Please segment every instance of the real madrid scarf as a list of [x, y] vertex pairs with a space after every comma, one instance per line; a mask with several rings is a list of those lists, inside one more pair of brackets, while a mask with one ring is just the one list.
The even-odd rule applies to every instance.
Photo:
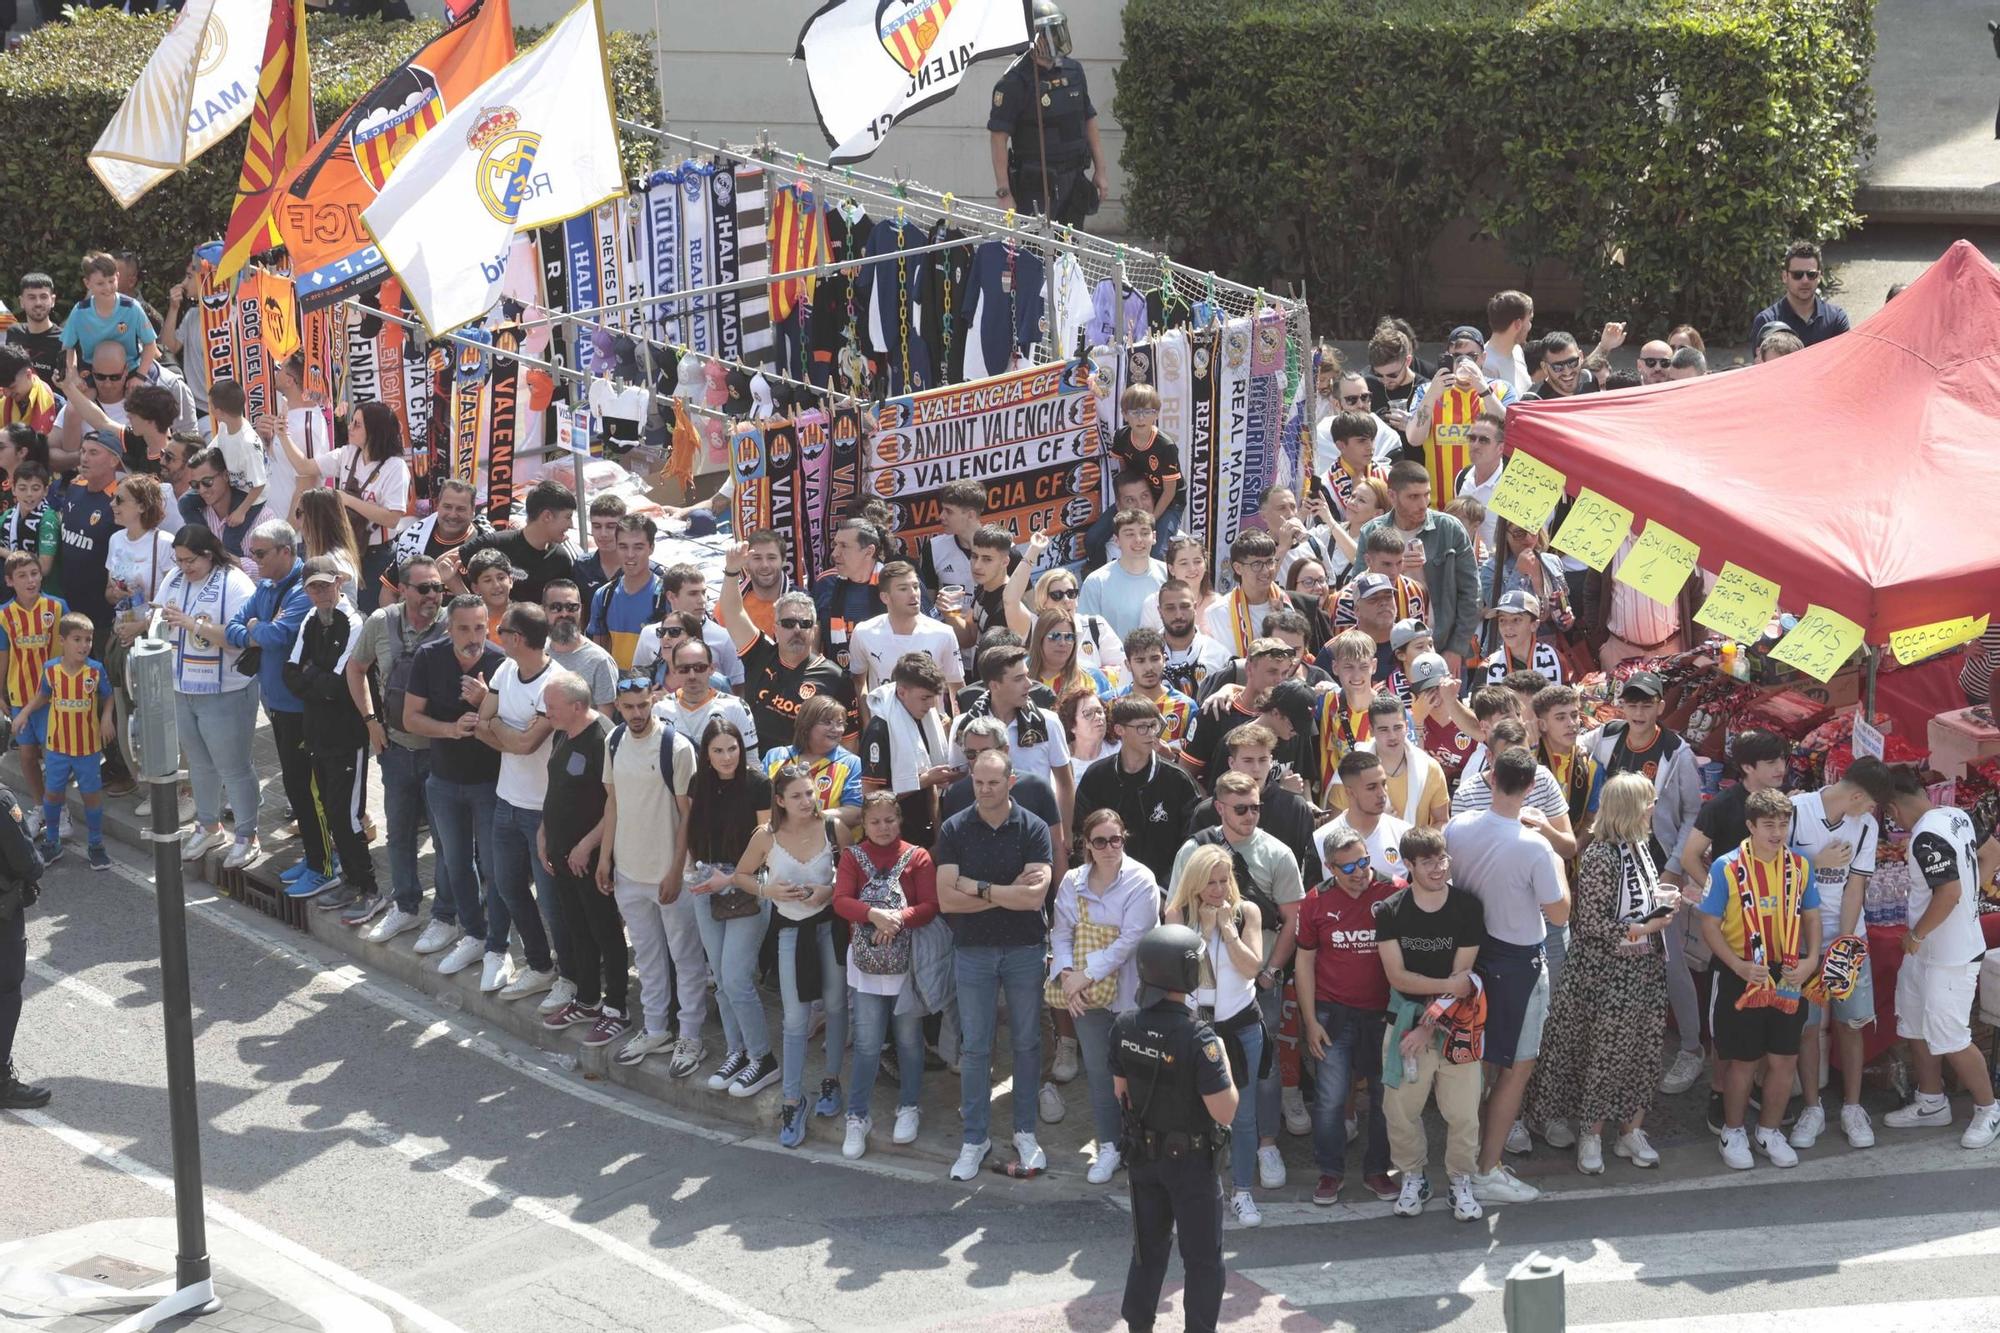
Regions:
[[[691, 160], [680, 169], [682, 206], [681, 227], [682, 282], [684, 291], [699, 288], [715, 281], [712, 247], [709, 225], [710, 203], [709, 183], [716, 167]], [[684, 332], [678, 340], [704, 356], [714, 350], [714, 297], [689, 297], [680, 306]]]
[[1214, 480], [1213, 475], [1216, 459], [1215, 434], [1217, 335], [1213, 330], [1189, 335], [1188, 424], [1185, 447], [1186, 508], [1182, 530], [1212, 546]]
[[[680, 202], [678, 180], [670, 172], [660, 171], [647, 176], [642, 192], [640, 213], [643, 241], [646, 296], [662, 299], [676, 291], [680, 257], [679, 250]], [[670, 336], [670, 321], [676, 308], [673, 300], [655, 299], [646, 309], [646, 317], [641, 323], [647, 337], [665, 342]]]

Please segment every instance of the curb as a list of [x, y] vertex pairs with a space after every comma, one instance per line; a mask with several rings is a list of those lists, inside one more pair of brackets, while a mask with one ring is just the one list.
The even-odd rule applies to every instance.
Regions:
[[2000, 189], [1986, 188], [1864, 184], [1857, 192], [1855, 207], [1870, 224], [1963, 224], [1978, 225], [2000, 223]]

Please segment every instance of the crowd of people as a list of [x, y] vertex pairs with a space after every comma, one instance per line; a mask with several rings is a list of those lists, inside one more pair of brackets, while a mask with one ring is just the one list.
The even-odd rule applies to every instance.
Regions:
[[[1690, 622], [1484, 509], [1504, 469], [1509, 404], [1706, 373], [1702, 336], [1686, 327], [1639, 347], [1637, 378], [1606, 366], [1628, 330], [1608, 325], [1589, 354], [1570, 333], [1531, 334], [1533, 303], [1504, 291], [1428, 365], [1407, 325], [1385, 321], [1352, 371], [1325, 357], [1317, 470], [1299, 490], [1273, 485], [1223, 561], [1181, 531], [1180, 472], [1148, 385], [1125, 391], [1113, 507], [1086, 567], [1039, 570], [1048, 542], [984, 523], [984, 486], [946, 488], [940, 533], [908, 547], [879, 503], [839, 521], [824, 574], [789, 588], [784, 535], [737, 533], [713, 589], [699, 566], [657, 564], [658, 521], [610, 494], [587, 501], [588, 551], [574, 543], [579, 497], [553, 479], [532, 486], [517, 527], [489, 528], [465, 483], [446, 481], [419, 520], [394, 414], [313, 400], [296, 359], [278, 377], [282, 409], [247, 420], [242, 386], [201, 375], [197, 318], [176, 286], [163, 324], [145, 306], [129, 263], [91, 255], [84, 297], [57, 326], [55, 283], [30, 274], [0, 358], [7, 701], [45, 860], [61, 858], [67, 788], [82, 793], [89, 865], [105, 869], [102, 797], [132, 790], [119, 739], [122, 654], [154, 611], [175, 649], [176, 702], [195, 814], [184, 855], [242, 869], [263, 860], [252, 734], [267, 722], [300, 848], [281, 883], [380, 947], [413, 933], [415, 952], [631, 1066], [649, 1059], [732, 1098], [780, 1088], [780, 1143], [795, 1148], [829, 1118], [848, 1158], [867, 1153], [879, 1105], [898, 1144], [918, 1137], [925, 1078], [956, 1078], [962, 1127], [952, 1178], [973, 1179], [992, 1155], [995, 1049], [1003, 1019], [1011, 1052], [1013, 1172], [1047, 1169], [1037, 1127], [1067, 1114], [1062, 1084], [1084, 1080], [1100, 1185], [1121, 1168], [1110, 1023], [1137, 1003], [1136, 944], [1162, 921], [1192, 927], [1206, 949], [1194, 1001], [1224, 1043], [1238, 1098], [1225, 1183], [1239, 1225], [1288, 1177], [1279, 1135], [1309, 1137], [1318, 1205], [1359, 1189], [1416, 1216], [1433, 1193], [1424, 1112], [1434, 1100], [1445, 1125], [1443, 1194], [1460, 1220], [1538, 1194], [1506, 1164], [1540, 1138], [1587, 1173], [1660, 1164], [1646, 1127], [1661, 1098], [1709, 1083], [1709, 1123], [1729, 1167], [1790, 1166], [1825, 1133], [1822, 1047], [1838, 1055], [1842, 1134], [1867, 1148], [1859, 1029], [1875, 1019], [1858, 924], [1885, 808], [1910, 835], [1915, 884], [1895, 1009], [1919, 1076], [1915, 1100], [1884, 1118], [1895, 1129], [1951, 1123], [1943, 1066], [1973, 1095], [1968, 1149], [2000, 1135], [2000, 1109], [1969, 1030], [1987, 861], [1964, 814], [1932, 806], [1915, 774], [1862, 758], [1823, 790], [1783, 793], [1786, 743], [1757, 730], [1730, 738], [1734, 783], [1705, 802], [1690, 743], [1664, 725], [1660, 676], [1630, 662], [1684, 647]], [[1758, 361], [1842, 332], [1846, 317], [1818, 296], [1819, 252], [1802, 244], [1787, 257], [1787, 292], [1752, 329]], [[1602, 718], [1578, 684], [1613, 672]], [[379, 826], [366, 800], [371, 763], [384, 790]]]

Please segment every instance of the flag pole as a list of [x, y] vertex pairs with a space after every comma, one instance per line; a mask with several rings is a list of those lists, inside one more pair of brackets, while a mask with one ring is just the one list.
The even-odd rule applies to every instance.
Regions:
[[[1029, 49], [1026, 55], [1031, 67], [1031, 100], [1034, 104], [1037, 127], [1044, 228], [1052, 227], [1053, 204], [1047, 163], [1047, 145], [1042, 113], [1043, 99], [1040, 70], [1035, 43], [1040, 39], [1032, 34]], [[1053, 39], [1050, 50], [1053, 56]]]

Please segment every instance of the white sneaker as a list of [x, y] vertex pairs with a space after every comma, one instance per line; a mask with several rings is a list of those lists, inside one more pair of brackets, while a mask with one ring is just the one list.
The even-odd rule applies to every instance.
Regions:
[[225, 855], [222, 863], [223, 869], [241, 869], [247, 866], [261, 855], [261, 845], [256, 837], [245, 840], [236, 840]]
[[553, 967], [545, 971], [537, 971], [531, 968], [523, 968], [500, 992], [500, 999], [510, 1001], [546, 991], [560, 978]]
[[970, 1181], [976, 1178], [986, 1157], [991, 1151], [991, 1139], [962, 1145], [960, 1152], [949, 1172], [949, 1178], [959, 1181]]
[[484, 993], [496, 993], [511, 982], [513, 974], [511, 960], [506, 953], [486, 952], [483, 959], [480, 983], [480, 990]]
[[1811, 1103], [1804, 1108], [1789, 1135], [1789, 1144], [1792, 1148], [1802, 1150], [1812, 1148], [1826, 1128], [1826, 1119], [1823, 1108], [1819, 1103]]
[[1039, 1171], [1046, 1170], [1047, 1160], [1045, 1152], [1041, 1147], [1032, 1133], [1017, 1133], [1012, 1137], [1020, 1167], [1025, 1171]]
[[1061, 1091], [1054, 1082], [1043, 1082], [1038, 1095], [1038, 1109], [1042, 1123], [1058, 1124], [1065, 1118], [1067, 1111], [1066, 1103]]
[[1550, 1120], [1543, 1128], [1542, 1136], [1550, 1147], [1562, 1150], [1578, 1145], [1578, 1136], [1568, 1120]]
[[[1483, 1218], [1483, 1209], [1475, 1194], [1470, 1176], [1461, 1174], [1450, 1177], [1449, 1194], [1455, 1220], [1469, 1222]], [[1398, 1202], [1398, 1211], [1402, 1211]]]
[[1984, 1107], [1975, 1106], [1972, 1111], [1970, 1122], [1961, 1137], [1961, 1146], [1967, 1149], [1979, 1149], [1991, 1145], [2000, 1134], [2000, 1103], [1991, 1103]]
[[1100, 1185], [1109, 1183], [1121, 1164], [1121, 1157], [1117, 1148], [1112, 1146], [1101, 1146], [1086, 1176], [1088, 1183]]
[[1231, 1209], [1239, 1225], [1248, 1228], [1260, 1225], [1262, 1217], [1249, 1190], [1238, 1190], [1233, 1195], [1231, 1201]]
[[920, 1126], [921, 1112], [917, 1105], [898, 1107], [891, 1141], [897, 1144], [908, 1144], [914, 1142], [918, 1136]]
[[873, 1124], [868, 1117], [849, 1115], [846, 1119], [846, 1126], [842, 1149], [843, 1157], [852, 1160], [861, 1158], [866, 1153], [868, 1135]]
[[1413, 1217], [1420, 1215], [1430, 1195], [1427, 1177], [1420, 1173], [1405, 1173], [1402, 1178], [1400, 1193], [1392, 1208], [1397, 1216]]
[[1267, 1189], [1281, 1189], [1286, 1184], [1286, 1171], [1281, 1153], [1275, 1145], [1259, 1147], [1257, 1154], [1257, 1161], [1260, 1186]]
[[1295, 1136], [1309, 1135], [1312, 1131], [1312, 1120], [1303, 1098], [1301, 1090], [1295, 1087], [1284, 1087], [1281, 1091], [1281, 1115], [1286, 1131]]
[[1076, 1038], [1058, 1037], [1050, 1076], [1056, 1083], [1065, 1084], [1074, 1080], [1080, 1071], [1080, 1046]]
[[183, 844], [182, 860], [191, 863], [201, 860], [209, 851], [221, 848], [231, 841], [230, 835], [221, 828], [198, 831], [187, 838]]
[[428, 955], [438, 953], [448, 949], [462, 937], [462, 932], [457, 925], [433, 919], [423, 930], [414, 945], [415, 952], [420, 955]]
[[1618, 1157], [1630, 1160], [1635, 1167], [1657, 1168], [1661, 1159], [1642, 1129], [1636, 1128], [1621, 1134], [1614, 1144], [1613, 1151]]
[[1857, 1104], [1844, 1104], [1841, 1111], [1841, 1126], [1851, 1148], [1862, 1149], [1874, 1146], [1875, 1139], [1870, 1118], [1864, 1107]]
[[1703, 1073], [1705, 1065], [1700, 1053], [1683, 1050], [1678, 1052], [1662, 1076], [1659, 1090], [1669, 1094], [1678, 1094], [1690, 1089]]
[[392, 906], [387, 913], [370, 928], [363, 937], [367, 942], [379, 944], [385, 943], [418, 926], [420, 918], [414, 913], [409, 913]]
[[675, 1045], [672, 1034], [647, 1032], [642, 1029], [630, 1036], [613, 1057], [614, 1062], [627, 1066], [638, 1065], [649, 1055]]
[[1472, 1174], [1469, 1179], [1475, 1198], [1484, 1203], [1525, 1203], [1538, 1198], [1541, 1190], [1522, 1181], [1503, 1163], [1495, 1166], [1492, 1171]]
[[480, 961], [486, 954], [483, 940], [464, 935], [457, 939], [438, 961], [437, 970], [442, 975], [454, 975]]
[[1360, 1126], [1358, 1116], [1348, 1116], [1345, 1122], [1345, 1138], [1350, 1145], [1358, 1139]]
[[1532, 1150], [1532, 1141], [1524, 1122], [1518, 1118], [1511, 1124], [1503, 1149], [1508, 1153], [1516, 1155], [1528, 1155]]
[[1738, 1170], [1748, 1170], [1754, 1168], [1754, 1159], [1751, 1153], [1746, 1131], [1742, 1127], [1733, 1128], [1725, 1127], [1718, 1138], [1718, 1147], [1723, 1160], [1728, 1167]]
[[1577, 1167], [1581, 1173], [1593, 1175], [1602, 1174], [1605, 1170], [1600, 1133], [1585, 1133], [1577, 1140], [1576, 1147]]
[[1886, 1114], [1883, 1123], [1892, 1128], [1940, 1127], [1952, 1124], [1953, 1114], [1949, 1100], [1939, 1095], [1934, 1102], [1927, 1103], [1923, 1095], [1919, 1094], [1911, 1102]]
[[537, 1012], [546, 1015], [555, 1012], [576, 999], [576, 989], [574, 983], [566, 979], [558, 978], [551, 986], [549, 990], [537, 1007]]
[[1754, 1137], [1755, 1147], [1766, 1156], [1775, 1167], [1788, 1168], [1796, 1166], [1798, 1162], [1797, 1155], [1787, 1141], [1783, 1129], [1767, 1129], [1759, 1126]]

